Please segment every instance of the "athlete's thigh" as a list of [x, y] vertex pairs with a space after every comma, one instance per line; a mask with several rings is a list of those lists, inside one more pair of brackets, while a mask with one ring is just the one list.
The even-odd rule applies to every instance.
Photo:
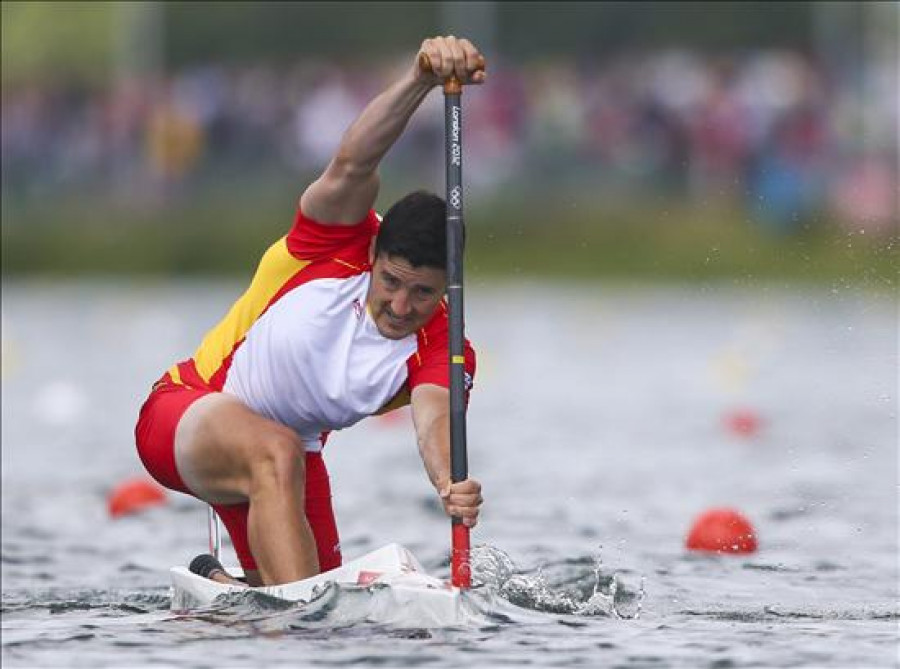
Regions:
[[174, 447], [176, 463], [183, 480], [193, 493], [210, 503], [231, 504], [245, 502], [248, 497], [252, 464], [260, 452], [260, 444], [273, 437], [290, 438], [294, 436], [289, 428], [257, 414], [235, 397], [226, 393], [211, 393], [193, 402], [179, 421], [175, 434]]

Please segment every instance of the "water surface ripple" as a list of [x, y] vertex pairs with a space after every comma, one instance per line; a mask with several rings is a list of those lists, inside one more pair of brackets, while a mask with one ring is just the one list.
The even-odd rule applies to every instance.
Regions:
[[[476, 587], [471, 596], [485, 616], [479, 624], [457, 629], [394, 629], [365, 621], [366, 589], [329, 588], [303, 608], [248, 594], [187, 613], [172, 612], [167, 570], [206, 549], [205, 507], [178, 494], [147, 513], [111, 520], [105, 505], [114, 484], [142, 472], [133, 448], [133, 421], [149, 385], [172, 361], [190, 355], [206, 328], [222, 315], [241, 287], [232, 282], [4, 284], [2, 306], [2, 662], [4, 667], [296, 667], [300, 666], [507, 667], [897, 667], [898, 594], [897, 305], [896, 298], [843, 290], [656, 286], [471, 284], [467, 298], [467, 326], [480, 354], [469, 418], [470, 471], [484, 483], [486, 502], [481, 523], [473, 534]], [[353, 557], [394, 541], [409, 547], [432, 574], [447, 576], [449, 530], [423, 474], [406, 412], [397, 417], [371, 420], [333, 436], [326, 451], [345, 556]], [[683, 540], [696, 514], [718, 505], [743, 511], [759, 531], [759, 552], [741, 557], [687, 554]], [[735, 410], [756, 412], [760, 429], [751, 435], [728, 430], [728, 417]]]

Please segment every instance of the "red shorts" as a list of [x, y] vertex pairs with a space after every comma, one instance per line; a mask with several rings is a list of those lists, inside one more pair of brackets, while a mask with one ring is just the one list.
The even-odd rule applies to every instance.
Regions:
[[[197, 497], [185, 484], [177, 469], [174, 451], [175, 430], [183, 414], [194, 401], [214, 391], [187, 387], [171, 383], [166, 375], [161, 382], [157, 383], [141, 409], [135, 432], [138, 454], [148, 471], [162, 486]], [[339, 544], [339, 539], [332, 507], [329, 478], [321, 453], [306, 453], [306, 485], [305, 512], [316, 541], [320, 570], [326, 571], [341, 565], [342, 559]], [[250, 550], [247, 532], [248, 503], [232, 505], [212, 505], [226, 527], [243, 570], [255, 570], [257, 566]]]

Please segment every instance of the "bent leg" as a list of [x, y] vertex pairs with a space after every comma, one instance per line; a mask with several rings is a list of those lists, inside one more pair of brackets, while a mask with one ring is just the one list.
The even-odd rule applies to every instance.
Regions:
[[305, 514], [305, 449], [298, 436], [287, 427], [258, 415], [233, 396], [222, 393], [212, 393], [194, 401], [181, 418], [175, 433], [175, 460], [183, 481], [196, 496], [215, 505], [249, 503], [247, 537], [264, 584], [280, 584], [312, 576], [319, 572], [315, 540]]
[[[324, 572], [340, 566], [342, 562], [338, 533], [331, 501], [331, 493], [329, 477], [321, 452], [306, 452], [305, 497], [305, 514], [310, 526], [315, 540], [320, 570]], [[243, 567], [247, 583], [254, 585], [262, 584], [247, 538], [247, 526], [249, 503], [230, 505], [215, 504], [213, 507], [225, 526], [232, 539], [234, 549]]]

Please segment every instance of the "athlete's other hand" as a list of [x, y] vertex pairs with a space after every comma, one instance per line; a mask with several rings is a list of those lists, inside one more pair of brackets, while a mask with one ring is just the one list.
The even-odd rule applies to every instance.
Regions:
[[[417, 55], [415, 68], [418, 77], [434, 85], [441, 84], [453, 74], [464, 84], [483, 84], [487, 76], [484, 70], [484, 58], [478, 50], [468, 39], [451, 36], [437, 37], [424, 40]], [[423, 71], [420, 65], [419, 58], [423, 54], [427, 55], [431, 65], [431, 72]]]
[[459, 517], [467, 527], [474, 527], [477, 523], [480, 508], [483, 501], [481, 493], [481, 484], [472, 478], [460, 482], [447, 484], [439, 492], [445, 512], [452, 517]]

